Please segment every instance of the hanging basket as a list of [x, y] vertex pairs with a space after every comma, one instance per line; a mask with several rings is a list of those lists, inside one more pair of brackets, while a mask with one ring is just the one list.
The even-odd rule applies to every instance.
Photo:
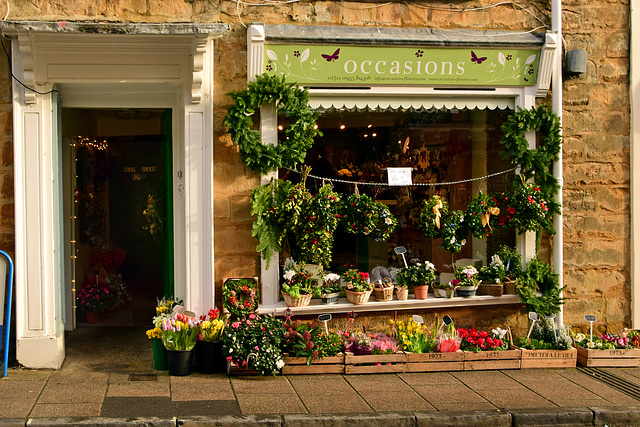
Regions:
[[394, 287], [392, 286], [393, 287], [381, 288], [374, 288], [373, 290], [375, 301], [389, 301], [393, 300], [393, 295]]
[[503, 291], [504, 287], [502, 283], [495, 284], [497, 283], [489, 284], [481, 283], [478, 287], [477, 291], [477, 295], [488, 295], [496, 297], [500, 297], [503, 295]]
[[299, 298], [293, 297], [281, 291], [285, 302], [288, 307], [304, 307], [309, 305], [311, 300], [312, 294], [303, 295]]
[[352, 304], [362, 304], [367, 303], [369, 299], [372, 291], [371, 290], [363, 292], [355, 292], [347, 290], [345, 290], [348, 302]]

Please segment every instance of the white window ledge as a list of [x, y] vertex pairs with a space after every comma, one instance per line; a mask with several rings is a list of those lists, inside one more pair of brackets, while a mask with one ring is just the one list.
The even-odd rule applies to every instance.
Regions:
[[[394, 301], [374, 301], [373, 298], [368, 303], [356, 305], [347, 302], [346, 298], [341, 298], [338, 303], [325, 305], [321, 303], [321, 299], [313, 299], [309, 306], [301, 307], [290, 307], [293, 314], [301, 315], [327, 313], [348, 313], [352, 311], [365, 312], [417, 309], [428, 309], [454, 307], [498, 305], [513, 304], [521, 304], [519, 297], [516, 295], [504, 295], [500, 297], [488, 296], [478, 296], [466, 298], [458, 297], [448, 298], [438, 298], [431, 296], [425, 300], [418, 300], [410, 296], [408, 300], [404, 301], [392, 300]], [[270, 314], [276, 316], [283, 316], [287, 308], [284, 300], [272, 305], [260, 305], [257, 310], [258, 314]]]

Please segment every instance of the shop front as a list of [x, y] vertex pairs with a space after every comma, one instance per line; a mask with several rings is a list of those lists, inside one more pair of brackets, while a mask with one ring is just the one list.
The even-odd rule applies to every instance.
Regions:
[[[364, 194], [386, 205], [399, 223], [394, 232], [382, 239], [336, 231], [329, 270], [334, 272], [350, 265], [367, 272], [392, 270], [411, 258], [432, 262], [443, 278], [452, 276], [454, 264], [474, 263], [487, 266], [500, 246], [515, 247], [526, 262], [536, 256], [535, 234], [503, 230], [486, 239], [469, 236], [468, 242], [455, 249], [442, 247], [442, 241], [428, 238], [419, 228], [420, 207], [427, 198], [437, 195], [447, 202], [450, 208], [464, 210], [477, 193], [497, 194], [510, 188], [516, 172], [508, 161], [501, 158], [501, 126], [509, 115], [517, 111], [534, 107], [537, 98], [547, 96], [556, 47], [555, 35], [547, 33], [544, 37], [521, 33], [455, 30], [397, 29], [361, 29], [338, 27], [302, 27], [283, 25], [254, 25], [248, 28], [248, 75], [286, 76], [287, 81], [306, 88], [310, 95], [309, 106], [320, 114], [316, 123], [321, 134], [307, 153], [304, 164], [312, 168], [305, 185], [316, 188], [328, 182], [343, 199], [355, 193]], [[519, 311], [520, 299], [515, 295], [468, 299], [416, 299], [370, 302], [357, 308], [360, 312], [484, 306], [510, 306]], [[262, 263], [262, 301], [259, 312], [282, 315], [287, 307], [281, 297], [282, 267], [287, 250]], [[282, 130], [289, 123], [271, 106], [261, 107], [262, 143], [272, 144], [287, 138]], [[354, 310], [354, 305], [342, 300], [329, 306], [317, 304], [294, 308], [295, 313], [309, 315], [322, 312], [345, 313]], [[280, 169], [277, 176], [297, 183], [300, 179], [299, 170]], [[410, 168], [409, 180], [394, 184], [391, 175]], [[530, 147], [536, 147], [536, 135], [531, 131], [527, 135]], [[262, 174], [262, 184], [267, 183], [275, 174]], [[398, 247], [408, 251], [401, 256]]]

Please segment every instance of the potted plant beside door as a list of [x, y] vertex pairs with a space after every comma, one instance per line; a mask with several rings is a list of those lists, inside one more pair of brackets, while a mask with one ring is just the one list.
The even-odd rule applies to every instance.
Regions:
[[195, 346], [196, 368], [198, 372], [205, 374], [210, 374], [222, 372], [226, 372], [227, 362], [222, 351], [222, 342], [221, 338], [228, 319], [228, 315], [224, 315], [220, 316], [220, 311], [216, 308], [210, 309], [206, 316], [202, 315], [197, 325], [199, 329], [198, 338]]
[[167, 358], [169, 374], [173, 376], [185, 376], [190, 375], [192, 369], [193, 359], [193, 349], [196, 343], [199, 330], [197, 326], [195, 318], [187, 316], [183, 314], [176, 313], [172, 318], [164, 321], [162, 326], [163, 332], [162, 338], [164, 345], [167, 350]]

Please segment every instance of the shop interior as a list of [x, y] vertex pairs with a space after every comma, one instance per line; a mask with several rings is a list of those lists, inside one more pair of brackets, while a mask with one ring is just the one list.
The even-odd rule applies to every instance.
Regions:
[[[79, 109], [63, 108], [62, 115], [63, 165], [69, 169], [64, 192], [70, 212], [66, 235], [70, 240], [68, 248], [71, 277], [67, 292], [72, 294], [70, 300], [76, 303], [76, 295], [90, 285], [107, 289], [112, 296], [109, 306], [102, 314], [98, 326], [147, 326], [154, 315], [157, 298], [173, 292], [172, 189], [171, 111], [160, 109]], [[79, 307], [74, 307], [75, 325], [83, 327], [90, 324]]]
[[[421, 202], [435, 194], [439, 194], [452, 210], [465, 210], [472, 196], [480, 190], [492, 194], [510, 189], [513, 173], [499, 175], [486, 179], [470, 180], [510, 169], [510, 163], [500, 157], [501, 125], [512, 111], [508, 109], [394, 109], [368, 109], [363, 111], [332, 108], [321, 113], [317, 123], [322, 134], [307, 155], [306, 164], [313, 167], [309, 175], [322, 178], [307, 178], [307, 186], [312, 190], [322, 185], [324, 178], [333, 180], [334, 190], [346, 196], [356, 191], [353, 182], [359, 182], [358, 191], [386, 204], [398, 220], [398, 227], [389, 240], [378, 242], [338, 230], [334, 243], [331, 271], [340, 271], [340, 266], [353, 265], [367, 272], [376, 266], [402, 267], [403, 259], [395, 254], [393, 248], [400, 245], [408, 250], [407, 259], [429, 260], [434, 263], [439, 272], [451, 272], [452, 254], [438, 247], [442, 240], [427, 238], [418, 228]], [[454, 255], [454, 259], [468, 258], [481, 259], [486, 262], [500, 245], [515, 245], [515, 232], [506, 230], [497, 230], [490, 238], [481, 240], [469, 237], [462, 251]], [[412, 167], [412, 183], [424, 185], [395, 187], [362, 185], [363, 182], [386, 183], [388, 167]], [[298, 173], [282, 169], [279, 176], [293, 180], [299, 179]]]

